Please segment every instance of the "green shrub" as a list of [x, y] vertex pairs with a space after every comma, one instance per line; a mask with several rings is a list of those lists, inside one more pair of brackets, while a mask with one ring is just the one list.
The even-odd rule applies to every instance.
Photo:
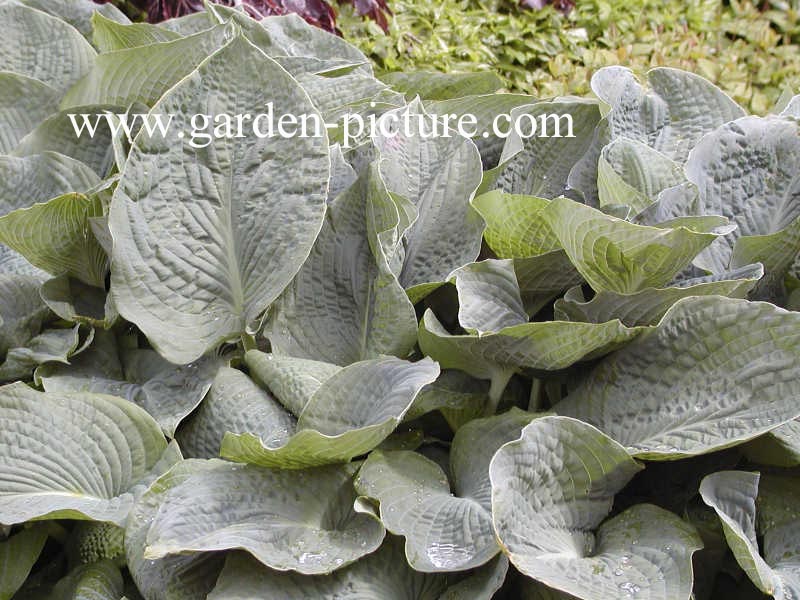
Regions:
[[344, 8], [339, 20], [345, 38], [359, 46], [384, 71], [419, 69], [454, 71], [494, 70], [506, 79], [509, 89], [543, 97], [588, 93], [590, 75], [600, 67], [621, 64], [641, 73], [654, 66], [674, 66], [702, 74], [756, 113], [765, 113], [787, 87], [795, 91], [800, 83], [800, 52], [797, 44], [800, 27], [798, 12], [789, 6], [761, 12], [750, 2], [733, 0], [725, 7], [720, 0], [579, 0], [576, 9], [566, 16], [549, 7], [539, 11], [519, 9], [514, 2], [499, 0], [444, 0], [440, 2], [420, 2], [416, 0], [394, 0], [391, 4], [395, 14], [388, 37], [372, 23], [364, 22]]

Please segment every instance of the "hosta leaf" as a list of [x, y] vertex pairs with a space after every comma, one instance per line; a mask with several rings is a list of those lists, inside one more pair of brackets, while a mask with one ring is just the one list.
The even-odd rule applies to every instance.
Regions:
[[382, 355], [407, 356], [415, 342], [416, 317], [413, 308], [390, 265], [390, 254], [384, 244], [393, 252], [399, 243], [405, 220], [379, 174], [377, 165], [373, 164], [349, 189], [338, 196], [329, 207], [322, 230], [307, 260], [294, 280], [275, 304], [266, 332], [275, 353], [343, 365]]
[[691, 554], [702, 546], [695, 529], [671, 513], [653, 505], [639, 504], [604, 522], [611, 510], [614, 496], [641, 468], [621, 446], [588, 424], [562, 417], [545, 417], [534, 421], [524, 429], [519, 440], [506, 443], [493, 457], [490, 468], [494, 525], [501, 545], [511, 561], [521, 572], [550, 586], [580, 598], [612, 598], [629, 596], [664, 600], [690, 597], [692, 585]]
[[10, 600], [25, 581], [43, 549], [48, 536], [46, 531], [39, 527], [32, 527], [21, 531], [0, 543], [0, 600]]
[[510, 374], [521, 368], [545, 371], [564, 369], [581, 360], [599, 356], [620, 347], [639, 334], [640, 330], [628, 328], [618, 321], [596, 324], [556, 321], [527, 323], [505, 328], [497, 332], [483, 335], [453, 335], [446, 330], [430, 310], [424, 315], [420, 325], [419, 342], [423, 352], [438, 361], [443, 368], [459, 369], [479, 378], [497, 380], [503, 373]]
[[79, 325], [69, 329], [48, 329], [32, 338], [22, 347], [11, 348], [6, 355], [5, 360], [0, 367], [0, 382], [10, 381], [16, 379], [27, 379], [37, 366], [44, 363], [53, 362], [68, 364], [70, 356], [78, 350], [80, 344]]
[[596, 95], [612, 108], [607, 117], [611, 139], [626, 137], [646, 144], [675, 161], [681, 162], [685, 161], [691, 148], [707, 133], [722, 125], [745, 115], [744, 110], [718, 88], [698, 75], [676, 69], [663, 67], [653, 69], [646, 75], [651, 90], [644, 89], [629, 69], [617, 66], [602, 68], [593, 75], [591, 85]]
[[792, 420], [749, 442], [742, 447], [744, 453], [750, 461], [758, 464], [771, 465], [782, 467], [792, 467], [800, 465], [800, 421]]
[[566, 253], [562, 250], [557, 250], [542, 255], [526, 258], [514, 259], [514, 268], [524, 306], [527, 313], [533, 317], [542, 307], [548, 304], [557, 296], [571, 287], [583, 283], [583, 278], [574, 267]]
[[205, 11], [187, 14], [179, 17], [174, 17], [163, 21], [158, 25], [165, 29], [176, 32], [183, 36], [188, 36], [212, 28], [213, 24], [209, 12]]
[[427, 71], [408, 71], [406, 72], [394, 72], [381, 75], [381, 80], [393, 87], [394, 89], [404, 93], [410, 102], [417, 96], [423, 99], [430, 100], [444, 100], [458, 98], [466, 96], [490, 94], [502, 88], [504, 83], [498, 75], [489, 71], [482, 71], [471, 73], [447, 73]]
[[95, 238], [91, 230], [89, 219], [102, 214], [102, 207], [97, 199], [75, 193], [59, 196], [46, 202], [13, 211], [0, 218], [0, 241], [22, 254], [32, 264], [54, 275], [69, 275], [86, 283], [100, 288], [104, 287], [108, 263], [107, 255]]
[[373, 140], [380, 153], [380, 171], [388, 190], [411, 201], [416, 209], [416, 218], [405, 233], [405, 251], [402, 269], [399, 274], [400, 283], [408, 290], [413, 302], [419, 299], [419, 285], [444, 281], [451, 271], [476, 259], [479, 255], [483, 224], [469, 203], [481, 180], [481, 159], [475, 144], [460, 136], [440, 137], [407, 136], [400, 125], [404, 118], [416, 119], [429, 125], [430, 116], [418, 100], [394, 113], [400, 120], [385, 135], [380, 134]]
[[123, 12], [111, 3], [98, 4], [90, 0], [21, 0], [23, 4], [44, 11], [65, 21], [77, 29], [82, 35], [89, 37], [92, 27], [91, 20], [95, 13], [119, 23], [129, 23], [130, 21]]
[[703, 500], [716, 511], [722, 523], [726, 539], [737, 561], [750, 579], [761, 591], [779, 600], [796, 598], [800, 592], [800, 571], [797, 560], [800, 550], [797, 545], [798, 535], [800, 531], [800, 519], [778, 524], [764, 532], [764, 558], [759, 553], [759, 547], [756, 535], [756, 499], [759, 494], [759, 474], [741, 471], [723, 471], [706, 476], [699, 489]]
[[571, 288], [562, 299], [557, 300], [554, 306], [555, 318], [562, 320], [602, 323], [617, 318], [629, 327], [640, 325], [656, 325], [672, 305], [685, 297], [694, 296], [720, 295], [735, 298], [744, 298], [757, 283], [764, 270], [758, 265], [749, 265], [709, 279], [686, 280], [670, 287], [662, 288], [647, 288], [632, 294], [623, 294], [607, 291], [602, 291], [594, 295], [591, 300], [586, 301], [580, 287]]
[[60, 317], [67, 321], [85, 324], [95, 327], [109, 328], [116, 322], [118, 315], [109, 295], [103, 289], [88, 285], [76, 279], [72, 279], [65, 274], [48, 280], [41, 285], [41, 297], [49, 308]]
[[52, 592], [54, 598], [69, 598], [73, 600], [119, 600], [124, 595], [124, 581], [119, 569], [110, 561], [106, 560], [78, 567], [57, 583]]
[[600, 206], [622, 203], [631, 207], [634, 213], [639, 213], [657, 200], [660, 193], [664, 190], [683, 183], [685, 179], [682, 166], [644, 143], [625, 138], [620, 138], [603, 148], [598, 162], [598, 190]]
[[779, 309], [771, 304], [714, 296], [681, 299], [670, 309], [657, 327], [604, 361], [564, 400], [555, 407], [556, 412], [583, 420], [596, 426], [629, 449], [635, 455], [654, 460], [672, 459], [709, 452], [746, 441], [800, 415], [800, 408], [795, 400], [800, 382], [797, 376], [800, 333], [800, 315]]
[[502, 587], [508, 573], [509, 561], [504, 555], [500, 554], [484, 565], [472, 571], [470, 575], [447, 588], [443, 594], [439, 596], [439, 600], [491, 600]]
[[[512, 129], [503, 149], [499, 165], [494, 173], [490, 172], [483, 177], [495, 180], [491, 187], [513, 194], [522, 194], [547, 198], [552, 198], [567, 192], [567, 180], [574, 163], [569, 157], [577, 159], [584, 154], [592, 140], [594, 130], [600, 120], [600, 113], [595, 100], [556, 100], [528, 105], [513, 109], [510, 115], [512, 122], [520, 120], [527, 130], [529, 119], [535, 119], [537, 124], [536, 135], [524, 141]], [[572, 126], [567, 126], [570, 117]], [[529, 115], [528, 119], [521, 115]], [[570, 129], [573, 137], [569, 137]]]
[[505, 143], [505, 138], [499, 137], [493, 127], [496, 119], [501, 115], [508, 115], [512, 109], [535, 102], [535, 98], [529, 95], [505, 93], [501, 92], [492, 94], [472, 95], [440, 101], [428, 101], [424, 104], [429, 113], [439, 115], [456, 115], [459, 119], [465, 115], [474, 115], [476, 122], [473, 140], [480, 152], [484, 168], [491, 169], [497, 166]]
[[487, 244], [499, 258], [522, 258], [538, 256], [561, 249], [560, 242], [541, 215], [542, 210], [549, 204], [549, 200], [530, 196], [507, 194], [496, 190], [481, 195], [473, 200], [473, 206], [485, 221], [487, 226], [484, 235]]
[[450, 279], [455, 285], [458, 293], [459, 301], [458, 319], [462, 327], [471, 333], [481, 334], [499, 331], [504, 328], [527, 323], [528, 319], [522, 300], [514, 268], [514, 262], [510, 260], [494, 260], [490, 259], [467, 265], [453, 272]]
[[733, 243], [741, 236], [762, 236], [775, 233], [790, 226], [800, 215], [800, 179], [797, 174], [800, 163], [800, 134], [795, 120], [771, 116], [766, 118], [746, 117], [720, 127], [704, 138], [692, 151], [686, 167], [687, 178], [699, 189], [700, 209], [703, 214], [720, 214], [729, 218], [739, 228], [713, 247], [712, 263], [718, 269], [727, 265]]
[[756, 262], [763, 264], [767, 276], [759, 284], [755, 293], [758, 299], [781, 299], [784, 295], [784, 278], [792, 265], [800, 255], [800, 215], [790, 225], [772, 234], [748, 236], [741, 237], [735, 242], [730, 264], [734, 268], [739, 266]]
[[492, 525], [491, 512], [491, 488], [488, 475], [489, 463], [496, 450], [505, 443], [518, 437], [523, 427], [531, 421], [534, 415], [514, 409], [504, 414], [472, 421], [459, 429], [453, 441], [450, 457], [450, 471], [452, 475], [452, 488], [447, 476], [437, 464], [420, 454], [408, 451], [384, 452], [374, 450], [361, 468], [355, 484], [357, 492], [379, 501], [381, 519], [388, 530], [406, 538], [406, 557], [413, 569], [424, 572], [461, 571], [482, 565], [499, 552]]
[[[407, 565], [403, 552], [402, 542], [395, 538], [388, 538], [379, 550], [363, 558], [351, 566], [337, 570], [330, 574], [310, 577], [291, 572], [285, 573], [265, 568], [247, 555], [240, 553], [230, 554], [216, 587], [208, 600], [249, 600], [253, 598], [261, 598], [265, 600], [304, 600], [310, 598], [321, 600], [336, 600], [340, 598], [363, 600], [378, 598], [382, 600], [438, 600], [447, 588], [447, 577], [440, 574], [431, 574], [414, 571]], [[473, 596], [474, 600], [489, 600], [490, 596]]]
[[[327, 141], [319, 137], [216, 139], [205, 149], [196, 149], [177, 137], [176, 130], [185, 129], [192, 113], [257, 111], [268, 101], [274, 102], [276, 111], [315, 113], [301, 87], [276, 64], [243, 38], [238, 36], [163, 97], [154, 110], [176, 115], [168, 137], [137, 135], [112, 203], [109, 224], [114, 241], [112, 279], [112, 294], [121, 315], [138, 325], [165, 358], [176, 363], [189, 363], [226, 340], [239, 335], [263, 312], [288, 284], [306, 258], [322, 223], [329, 172]], [[154, 187], [151, 176], [165, 181]]]
[[274, 470], [234, 464], [218, 460], [206, 461], [186, 460], [174, 468], [191, 472], [186, 479], [166, 489], [161, 505], [148, 531], [145, 558], [157, 559], [169, 554], [197, 551], [245, 549], [267, 566], [279, 570], [294, 570], [304, 574], [323, 574], [344, 566], [377, 549], [385, 534], [383, 526], [371, 516], [353, 512], [355, 496], [351, 480], [353, 468], [349, 466], [328, 466], [309, 471]]
[[485, 407], [488, 401], [489, 386], [487, 382], [475, 379], [460, 371], [454, 370], [448, 370], [442, 372], [435, 382], [428, 385], [420, 392], [406, 416], [406, 420], [412, 420], [434, 410], [439, 410], [451, 428], [455, 431], [465, 424], [484, 413]]
[[[73, 108], [66, 111], [56, 112], [45, 119], [40, 119], [34, 128], [21, 140], [12, 153], [16, 156], [30, 156], [48, 151], [55, 151], [81, 162], [101, 176], [108, 174], [114, 162], [111, 130], [106, 120], [100, 116], [108, 110], [117, 114], [125, 112], [122, 108], [109, 105], [95, 105]], [[70, 118], [70, 114], [76, 115], [76, 123], [81, 126], [81, 115], [89, 115], [91, 124], [95, 126], [93, 134], [90, 138], [87, 128], [82, 130], [83, 134], [79, 137]]]
[[300, 415], [308, 402], [321, 385], [342, 369], [338, 365], [265, 353], [257, 350], [249, 350], [245, 356], [245, 362], [255, 380], [270, 390], [283, 406], [296, 416]]
[[198, 600], [206, 597], [213, 588], [223, 564], [224, 556], [220, 553], [189, 553], [181, 555], [172, 555], [157, 560], [145, 559], [146, 539], [150, 526], [168, 493], [198, 473], [199, 468], [190, 468], [208, 464], [201, 461], [190, 463], [182, 461], [177, 446], [171, 445], [165, 455], [168, 460], [161, 459], [165, 468], [160, 476], [140, 494], [129, 515], [124, 536], [127, 565], [136, 586], [146, 600]]
[[96, 342], [85, 352], [72, 360], [71, 366], [48, 365], [37, 370], [37, 377], [46, 391], [61, 392], [90, 392], [114, 395], [136, 403], [148, 412], [159, 424], [166, 435], [173, 437], [180, 422], [196, 408], [211, 386], [217, 371], [224, 361], [212, 354], [187, 365], [176, 365], [168, 362], [152, 349], [118, 348], [112, 332], [97, 331]]
[[90, 71], [70, 89], [61, 102], [62, 109], [99, 104], [126, 106], [138, 101], [150, 107], [167, 91], [192, 71], [213, 52], [222, 46], [226, 37], [226, 26], [221, 25], [178, 40], [101, 54], [96, 59]]
[[[92, 30], [92, 41], [101, 53], [105, 53], [154, 44], [173, 41], [182, 37], [180, 34], [149, 23], [122, 23], [108, 18], [98, 13], [91, 18]], [[208, 28], [212, 27], [209, 22]]]
[[346, 462], [373, 449], [392, 433], [409, 409], [420, 390], [435, 380], [439, 373], [439, 367], [427, 357], [416, 364], [394, 358], [381, 358], [352, 364], [326, 380], [311, 397], [299, 417], [296, 431], [284, 445], [270, 446], [256, 435], [248, 433], [238, 435], [229, 432], [223, 440], [221, 454], [224, 458], [263, 466], [293, 469], [339, 462]]
[[45, 202], [58, 196], [74, 192], [85, 192], [101, 182], [99, 177], [87, 166], [76, 160], [55, 152], [48, 152], [36, 155], [23, 157], [0, 156], [0, 215], [4, 215], [15, 209], [27, 207], [36, 202]]
[[621, 293], [632, 293], [648, 287], [658, 287], [670, 281], [672, 277], [688, 264], [694, 256], [716, 238], [715, 234], [695, 232], [683, 227], [665, 229], [636, 225], [605, 214], [588, 206], [563, 198], [559, 198], [552, 201], [541, 213], [541, 217], [548, 223], [576, 268], [597, 292], [605, 290]]
[[9, 154], [17, 145], [21, 139], [31, 131], [48, 116], [57, 110], [58, 104], [58, 92], [47, 84], [27, 76], [3, 71], [0, 75], [0, 153]]
[[0, 43], [0, 61], [3, 65], [3, 70], [27, 76], [41, 81], [62, 93], [89, 70], [96, 54], [90, 45], [77, 30], [62, 20], [35, 9], [16, 3], [4, 3], [0, 8], [0, 19], [4, 24], [4, 34]]
[[364, 109], [371, 100], [381, 104], [388, 102], [395, 107], [404, 105], [402, 95], [391, 91], [388, 86], [374, 77], [370, 62], [360, 50], [340, 37], [331, 34], [311, 25], [295, 13], [263, 19], [258, 22], [241, 11], [218, 4], [207, 4], [210, 15], [221, 23], [230, 20], [238, 26], [252, 43], [277, 62], [295, 77], [308, 94], [317, 110], [323, 115], [328, 123], [333, 123], [344, 114]]
[[39, 294], [41, 279], [33, 276], [8, 274], [0, 273], [0, 357], [4, 358], [6, 353], [10, 348], [23, 346], [40, 331], [43, 323], [50, 313]]
[[228, 367], [221, 367], [207, 395], [196, 412], [178, 432], [177, 438], [185, 455], [192, 458], [213, 458], [219, 456], [221, 444], [226, 432], [237, 434], [251, 432], [257, 435], [267, 447], [286, 444], [287, 439], [296, 428], [296, 419], [265, 391], [259, 387], [242, 372]]
[[62, 394], [37, 392], [20, 382], [0, 387], [0, 418], [6, 433], [0, 445], [0, 523], [11, 524], [44, 517], [88, 519], [124, 523], [134, 498], [129, 490], [155, 465], [167, 444], [154, 420], [133, 404], [111, 396], [92, 394]]

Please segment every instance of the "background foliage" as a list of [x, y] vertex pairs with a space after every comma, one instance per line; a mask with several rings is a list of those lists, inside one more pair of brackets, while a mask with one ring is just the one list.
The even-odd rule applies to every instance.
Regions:
[[449, 72], [458, 71], [493, 70], [506, 79], [509, 89], [543, 97], [589, 93], [589, 78], [599, 67], [621, 64], [641, 73], [654, 66], [674, 66], [698, 73], [719, 85], [739, 102], [759, 114], [767, 111], [787, 86], [795, 90], [800, 84], [800, 55], [797, 44], [800, 27], [797, 6], [779, 2], [763, 10], [751, 1], [691, 0], [580, 0], [567, 16], [550, 6], [540, 10], [522, 10], [510, 0], [445, 0], [438, 2], [395, 0], [390, 4], [394, 14], [387, 36], [374, 24], [357, 18], [344, 6], [339, 17], [339, 26], [346, 39], [359, 46], [384, 71], [427, 69]]

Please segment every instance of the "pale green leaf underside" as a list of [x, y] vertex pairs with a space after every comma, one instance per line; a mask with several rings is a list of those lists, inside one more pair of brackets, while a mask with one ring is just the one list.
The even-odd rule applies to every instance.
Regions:
[[[92, 41], [101, 53], [105, 53], [139, 47], [164, 42], [171, 42], [184, 36], [159, 26], [148, 23], [121, 23], [106, 17], [98, 13], [91, 18], [92, 28]], [[210, 22], [207, 28], [211, 28]]]
[[[140, 327], [163, 356], [175, 363], [189, 363], [226, 340], [240, 335], [285, 288], [306, 258], [322, 223], [329, 172], [328, 148], [324, 138], [216, 139], [206, 150], [191, 148], [187, 139], [178, 139], [177, 131], [186, 129], [192, 113], [256, 113], [270, 100], [278, 111], [315, 112], [304, 92], [286, 72], [243, 38], [238, 36], [163, 97], [153, 111], [176, 115], [168, 137], [139, 135], [128, 158], [111, 206], [109, 225], [113, 239], [112, 293], [120, 314]], [[162, 182], [154, 187], [152, 177]]]
[[[765, 561], [760, 554], [756, 533], [756, 500], [759, 489], [759, 473], [739, 471], [721, 471], [705, 477], [700, 485], [700, 492], [703, 499], [717, 514], [722, 522], [725, 537], [737, 561], [750, 579], [760, 590], [779, 600], [795, 598], [800, 588], [784, 590], [779, 565], [774, 568]], [[797, 578], [797, 565], [788, 565], [790, 574]], [[796, 555], [798, 551], [795, 537], [791, 553]]]
[[472, 202], [473, 206], [484, 220], [487, 226], [484, 236], [487, 243], [499, 258], [523, 258], [535, 256], [561, 249], [561, 245], [549, 226], [541, 217], [542, 210], [549, 204], [548, 200], [531, 196], [508, 194], [495, 190], [476, 197]]
[[353, 512], [355, 496], [351, 481], [353, 468], [346, 466], [323, 467], [312, 471], [275, 470], [234, 464], [218, 460], [205, 461], [187, 460], [175, 467], [190, 473], [186, 479], [166, 490], [160, 507], [148, 531], [145, 558], [156, 559], [175, 553], [235, 549], [247, 550], [264, 564], [278, 570], [292, 570], [306, 574], [323, 574], [344, 566], [377, 549], [384, 537], [384, 528], [373, 517]]
[[0, 543], [0, 600], [10, 600], [25, 581], [43, 549], [48, 536], [44, 529], [36, 527], [32, 527], [21, 531]]
[[0, 217], [0, 241], [20, 253], [33, 265], [54, 275], [69, 275], [96, 287], [103, 288], [108, 267], [108, 258], [90, 230], [89, 218], [102, 214], [102, 208], [98, 202], [80, 194], [65, 194], [43, 203], [19, 209]]
[[167, 445], [155, 421], [135, 405], [115, 397], [93, 394], [62, 394], [38, 392], [19, 382], [0, 387], [0, 420], [5, 433], [0, 448], [0, 523], [13, 524], [44, 517], [89, 519], [123, 523], [134, 500], [130, 490], [154, 465]]
[[223, 45], [226, 35], [226, 26], [221, 25], [188, 37], [141, 47], [105, 53], [98, 56], [89, 72], [69, 90], [61, 103], [62, 109], [97, 104], [110, 104], [125, 107], [138, 101], [150, 107], [169, 89], [187, 75], [212, 53]]
[[647, 288], [632, 294], [621, 294], [604, 290], [594, 295], [591, 300], [586, 301], [579, 287], [571, 288], [563, 298], [556, 301], [554, 307], [556, 319], [600, 323], [617, 318], [629, 327], [637, 326], [656, 325], [672, 305], [685, 297], [694, 296], [720, 295], [735, 298], [745, 298], [757, 283], [764, 270], [753, 265], [725, 273], [722, 277], [707, 281], [700, 281], [694, 284], [688, 281], [666, 288]]
[[620, 138], [605, 146], [601, 152], [598, 164], [598, 190], [600, 206], [622, 204], [629, 206], [635, 214], [642, 211], [658, 199], [659, 194], [664, 190], [683, 183], [685, 179], [682, 166], [645, 144], [626, 138]]
[[780, 309], [770, 304], [713, 296], [681, 299], [670, 309], [657, 327], [604, 361], [563, 401], [555, 407], [556, 412], [590, 422], [627, 447], [632, 454], [650, 459], [672, 459], [709, 452], [748, 440], [800, 415], [800, 410], [795, 399], [800, 391], [797, 370], [800, 348], [800, 315]]
[[420, 346], [424, 353], [438, 361], [443, 368], [459, 369], [479, 378], [491, 379], [500, 371], [514, 371], [520, 368], [547, 371], [564, 369], [581, 360], [599, 356], [622, 346], [640, 333], [640, 328], [628, 328], [618, 321], [596, 324], [559, 321], [526, 323], [505, 328], [497, 332], [484, 335], [452, 335], [444, 328], [430, 309], [425, 314], [420, 324], [419, 335]]
[[743, 446], [743, 451], [749, 460], [757, 464], [771, 465], [783, 467], [791, 467], [800, 465], [800, 421], [792, 420], [755, 439]]
[[636, 505], [607, 521], [603, 522], [611, 510], [614, 496], [641, 468], [621, 446], [588, 424], [562, 417], [544, 417], [534, 421], [523, 430], [521, 438], [500, 448], [490, 466], [494, 525], [504, 551], [521, 572], [552, 587], [584, 599], [628, 597], [669, 600], [689, 597], [692, 585], [691, 554], [702, 546], [694, 529], [669, 512], [648, 504]]
[[694, 232], [684, 227], [665, 229], [636, 225], [605, 214], [588, 206], [563, 198], [557, 198], [541, 211], [541, 218], [548, 223], [576, 268], [597, 292], [605, 290], [621, 293], [632, 293], [648, 287], [658, 287], [667, 283], [705, 247], [715, 239], [717, 235]]
[[420, 390], [435, 380], [439, 373], [439, 366], [428, 358], [414, 364], [393, 357], [355, 363], [343, 369], [325, 381], [311, 397], [297, 420], [297, 430], [287, 439], [272, 439], [274, 445], [269, 445], [256, 435], [228, 433], [223, 440], [220, 454], [227, 459], [264, 466], [293, 469], [348, 461], [373, 449], [391, 434], [409, 409]]

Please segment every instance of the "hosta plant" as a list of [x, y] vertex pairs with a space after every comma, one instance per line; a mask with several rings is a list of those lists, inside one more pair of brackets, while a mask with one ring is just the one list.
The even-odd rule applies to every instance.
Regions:
[[[130, 24], [119, 12], [76, 0], [50, 3], [8, 0], [0, 3], [0, 174], [0, 599], [78, 598], [168, 600], [298, 598], [682, 600], [712, 598], [799, 598], [800, 305], [800, 100], [788, 98], [767, 117], [750, 116], [718, 88], [693, 73], [659, 68], [640, 81], [624, 68], [600, 69], [592, 79], [595, 99], [534, 97], [486, 92], [482, 76], [408, 76], [381, 83], [359, 50], [291, 15], [261, 19], [221, 5], [159, 25]], [[185, 134], [196, 114], [255, 114], [271, 103], [276, 112], [315, 114], [329, 125], [322, 135], [305, 137], [219, 136], [200, 146]], [[344, 144], [347, 118], [381, 115], [474, 114], [476, 136], [423, 137], [400, 129], [366, 131]], [[565, 115], [572, 120], [573, 137], [501, 137], [489, 125], [503, 113], [515, 118]], [[145, 112], [173, 116], [167, 133], [138, 126], [129, 138], [113, 125]], [[75, 135], [70, 115], [107, 114], [92, 137]]]

